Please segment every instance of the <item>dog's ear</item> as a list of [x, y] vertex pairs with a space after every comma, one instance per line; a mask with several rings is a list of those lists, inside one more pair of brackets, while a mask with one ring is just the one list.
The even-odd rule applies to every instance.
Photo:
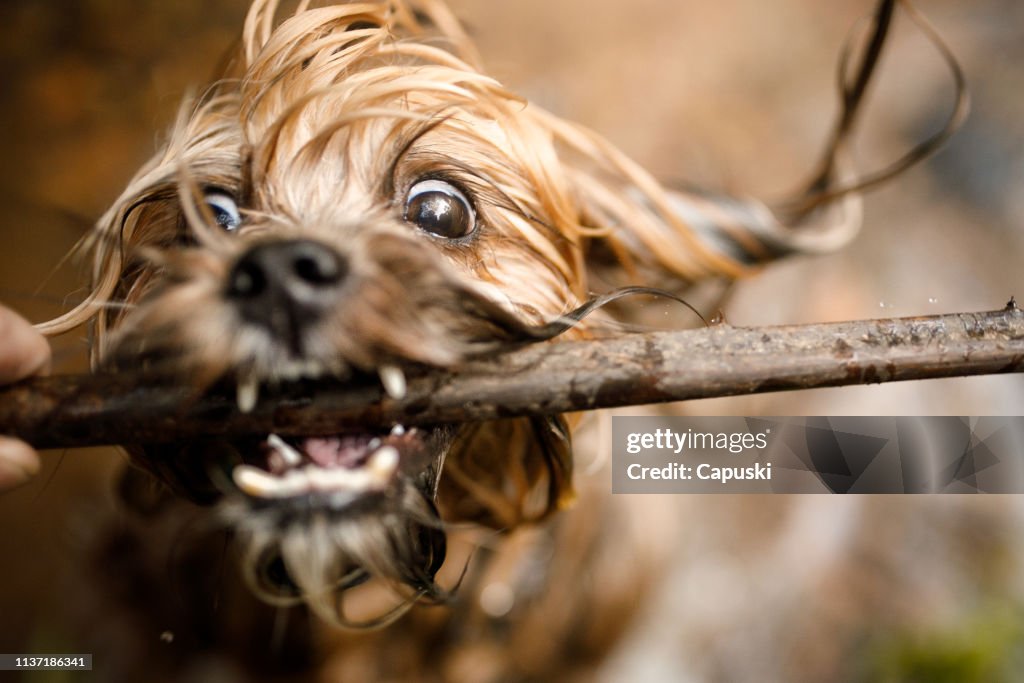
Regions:
[[788, 218], [756, 199], [670, 189], [596, 133], [543, 112], [533, 112], [542, 125], [549, 130], [563, 165], [564, 175], [576, 209], [590, 291], [629, 285], [641, 285], [673, 290], [713, 277], [735, 278], [751, 273], [761, 264], [790, 254], [829, 252], [846, 244], [857, 232], [861, 223], [860, 197], [855, 194], [841, 197], [818, 209]]
[[497, 529], [505, 529], [540, 520], [571, 503], [574, 498], [572, 483], [572, 460], [569, 430], [564, 417], [548, 417], [507, 419], [467, 426], [460, 434], [447, 455], [445, 466], [446, 476], [441, 479], [438, 497], [445, 520], [470, 521]]

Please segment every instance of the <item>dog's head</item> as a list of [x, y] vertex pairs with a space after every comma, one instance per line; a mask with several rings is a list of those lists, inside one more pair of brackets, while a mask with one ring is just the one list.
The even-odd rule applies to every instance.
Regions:
[[[273, 0], [256, 0], [246, 23], [242, 49], [229, 73], [181, 115], [162, 151], [143, 168], [101, 222], [91, 242], [96, 255], [93, 294], [81, 310], [94, 314], [98, 364], [172, 375], [202, 388], [225, 382], [235, 386], [243, 411], [270, 387], [330, 376], [345, 381], [380, 381], [389, 393], [402, 393], [403, 373], [413, 366], [453, 367], [468, 357], [521, 344], [540, 326], [570, 311], [622, 273], [633, 284], [685, 283], [708, 275], [739, 273], [736, 244], [765, 256], [773, 250], [736, 230], [707, 239], [700, 215], [743, 226], [741, 205], [720, 204], [702, 215], [696, 199], [688, 208], [601, 138], [532, 106], [483, 73], [460, 26], [438, 1], [375, 0], [282, 12]], [[279, 438], [273, 435], [230, 443], [190, 443], [133, 451], [134, 459], [180, 494], [219, 506], [247, 544], [248, 568], [255, 587], [271, 600], [306, 600], [325, 617], [338, 620], [340, 594], [371, 576], [387, 580], [413, 596], [442, 596], [433, 578], [445, 555], [444, 523], [467, 520], [502, 529], [544, 517], [571, 497], [571, 463], [566, 422], [556, 418]], [[566, 332], [573, 337], [592, 333], [586, 321]]]

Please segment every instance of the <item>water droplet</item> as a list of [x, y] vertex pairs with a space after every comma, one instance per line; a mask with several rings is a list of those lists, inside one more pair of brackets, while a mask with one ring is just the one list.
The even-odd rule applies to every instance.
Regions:
[[936, 297], [929, 297], [928, 299], [928, 303], [933, 304], [934, 304], [938, 303], [938, 298]]

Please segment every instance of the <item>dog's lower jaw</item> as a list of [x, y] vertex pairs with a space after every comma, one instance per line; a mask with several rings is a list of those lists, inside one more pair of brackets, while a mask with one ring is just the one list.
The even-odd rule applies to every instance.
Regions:
[[[176, 493], [212, 509], [214, 516], [234, 534], [242, 550], [242, 574], [255, 594], [268, 603], [281, 606], [305, 603], [326, 622], [345, 627], [376, 625], [399, 615], [418, 598], [441, 602], [448, 595], [433, 580], [446, 555], [446, 538], [436, 506], [437, 485], [454, 430], [447, 427], [405, 429], [397, 426], [388, 433], [371, 436], [348, 435], [286, 440], [273, 435], [263, 442], [256, 438], [231, 442], [200, 442], [131, 449], [134, 461], [157, 476]], [[357, 623], [345, 614], [344, 592], [372, 579], [384, 583], [397, 597], [393, 609]], [[241, 473], [256, 480], [249, 484]]]
[[[228, 497], [219, 510], [236, 531], [243, 546], [243, 572], [256, 594], [272, 604], [295, 604], [302, 601], [326, 622], [342, 627], [379, 626], [400, 615], [417, 600], [443, 601], [448, 593], [435, 582], [435, 575], [446, 557], [446, 536], [434, 501], [445, 455], [451, 441], [451, 429], [414, 429], [372, 438], [366, 450], [375, 450], [361, 467], [356, 463], [353, 477], [373, 468], [384, 452], [395, 459], [392, 467], [372, 484], [351, 489], [315, 490], [283, 498], [268, 498], [250, 495]], [[345, 593], [369, 581], [382, 582], [397, 598], [392, 607], [368, 618], [352, 618], [345, 612]], [[321, 461], [303, 466], [314, 474], [326, 475], [353, 472], [340, 463], [331, 468], [309, 445], [307, 458]]]

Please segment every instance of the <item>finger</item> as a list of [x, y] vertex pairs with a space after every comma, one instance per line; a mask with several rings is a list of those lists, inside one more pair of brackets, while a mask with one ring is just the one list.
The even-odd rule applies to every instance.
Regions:
[[26, 482], [40, 471], [40, 461], [38, 455], [30, 446], [19, 440], [8, 437], [0, 436], [0, 492], [15, 487]]
[[18, 314], [0, 304], [0, 384], [9, 383], [34, 375], [48, 373], [50, 362], [50, 349], [46, 339]]

